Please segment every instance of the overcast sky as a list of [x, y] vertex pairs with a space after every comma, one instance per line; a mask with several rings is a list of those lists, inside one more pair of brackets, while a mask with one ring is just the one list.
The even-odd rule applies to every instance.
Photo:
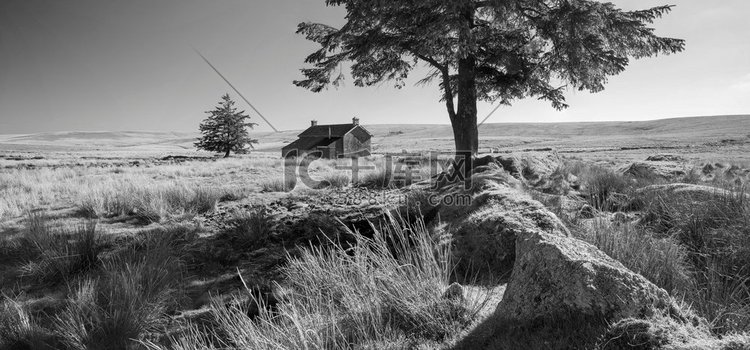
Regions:
[[[127, 0], [0, 0], [0, 133], [25, 133], [49, 131], [102, 130], [196, 131], [198, 124], [230, 88], [191, 50], [193, 46], [201, 51], [281, 130], [306, 128], [311, 118], [324, 123], [348, 122], [355, 114], [366, 124], [399, 123], [449, 123], [436, 86], [393, 88], [391, 84], [359, 89], [352, 84], [316, 94], [293, 85], [305, 58], [316, 46], [294, 33], [298, 22], [312, 20], [336, 25], [343, 22], [344, 12], [339, 8], [326, 8], [323, 0]], [[700, 115], [750, 114], [750, 20], [750, 0], [701, 1], [697, 0], [671, 0], [676, 9], [656, 24], [658, 34], [686, 39], [686, 51], [676, 55], [633, 61], [626, 72], [612, 78], [604, 93], [592, 94], [572, 91], [567, 94], [571, 108], [559, 113], [546, 103], [528, 100], [500, 109], [487, 122], [533, 122], [639, 120]], [[614, 0], [625, 9], [645, 8], [662, 3], [651, 0]], [[261, 124], [257, 130], [271, 130], [243, 103], [238, 103]], [[494, 106], [480, 104], [479, 119], [483, 118]]]

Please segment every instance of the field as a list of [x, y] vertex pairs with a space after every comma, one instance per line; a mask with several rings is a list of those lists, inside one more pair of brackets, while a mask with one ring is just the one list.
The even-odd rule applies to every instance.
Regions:
[[[291, 182], [284, 174], [294, 167], [279, 158], [282, 145], [294, 140], [299, 131], [254, 134], [260, 141], [253, 153], [225, 158], [192, 149], [195, 134], [144, 132], [69, 132], [0, 136], [0, 349], [253, 349], [550, 348], [560, 347], [621, 348], [640, 343], [646, 348], [750, 348], [750, 116], [717, 116], [650, 121], [554, 124], [488, 124], [480, 127], [480, 157], [485, 163], [469, 193], [446, 185], [435, 189], [425, 162], [428, 151], [442, 152], [440, 169], [444, 171], [453, 145], [449, 125], [364, 125], [373, 135], [373, 155], [359, 161], [368, 168], [352, 180], [350, 160], [318, 160], [309, 167], [312, 182]], [[535, 289], [520, 282], [524, 272], [514, 263], [525, 257], [521, 237], [571, 236], [558, 246], [563, 257], [543, 256], [567, 267], [566, 244], [596, 247], [587, 264], [606, 267], [606, 277], [632, 274], [631, 281], [674, 307], [641, 314], [622, 306], [600, 318], [575, 320], [592, 326], [574, 330], [551, 327], [545, 313], [516, 328], [503, 310], [536, 315], [529, 305], [510, 303]], [[412, 167], [418, 178], [386, 182], [386, 155], [392, 155], [401, 170]], [[561, 303], [563, 312], [590, 310], [565, 296], [542, 294]], [[447, 205], [445, 199], [459, 193], [469, 199], [465, 205]]]

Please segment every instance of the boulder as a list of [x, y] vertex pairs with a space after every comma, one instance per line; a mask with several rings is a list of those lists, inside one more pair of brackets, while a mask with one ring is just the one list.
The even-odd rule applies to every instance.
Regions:
[[531, 230], [517, 236], [515, 245], [516, 251], [511, 274], [502, 299], [491, 316], [484, 321], [460, 340], [453, 349], [540, 349], [595, 348], [611, 325], [623, 320], [639, 320], [665, 316], [678, 325], [698, 325], [706, 322], [685, 311], [680, 309], [667, 292], [627, 268], [590, 244], [565, 235], [548, 233], [541, 230]]
[[574, 238], [537, 231], [518, 237], [516, 244], [516, 261], [503, 298], [494, 313], [499, 317], [517, 323], [531, 323], [541, 320], [592, 320], [603, 325], [630, 317], [650, 317], [657, 309], [679, 317], [681, 313], [666, 291], [653, 284], [640, 275], [633, 272], [592, 245]]
[[474, 166], [486, 165], [490, 163], [495, 163], [501, 167], [512, 176], [525, 183], [534, 185], [541, 180], [549, 179], [553, 173], [562, 166], [562, 161], [558, 155], [554, 153], [536, 153], [528, 155], [514, 155], [496, 156], [488, 155], [477, 158], [474, 162]]
[[516, 173], [512, 172], [510, 173], [519, 179], [534, 182], [541, 178], [549, 177], [553, 173], [562, 166], [562, 161], [557, 154], [551, 153], [544, 154], [538, 154], [522, 157], [518, 156], [505, 158], [501, 156], [497, 159], [506, 169], [509, 167], [516, 170]]
[[[470, 278], [489, 284], [499, 283], [508, 278], [515, 259], [517, 237], [532, 232], [541, 231], [547, 233], [568, 236], [569, 232], [563, 223], [540, 203], [521, 191], [519, 180], [508, 176], [506, 172], [499, 169], [473, 174], [471, 181], [472, 186], [467, 190], [460, 183], [443, 190], [441, 204], [437, 209], [440, 221], [448, 224], [449, 231], [453, 232], [454, 246], [454, 258], [457, 263], [456, 272], [457, 276]], [[453, 198], [450, 202], [444, 198]]]
[[545, 208], [538, 202], [523, 196], [507, 196], [498, 191], [481, 194], [474, 199], [485, 203], [462, 219], [452, 224], [454, 235], [454, 257], [457, 262], [456, 272], [460, 275], [469, 276], [491, 284], [503, 282], [509, 277], [516, 258], [516, 243], [518, 238], [533, 232], [540, 231], [555, 235], [568, 236], [569, 232], [559, 219]]
[[620, 169], [621, 173], [638, 178], [653, 178], [672, 179], [680, 176], [684, 176], [686, 172], [683, 164], [672, 162], [635, 162], [625, 167]]
[[455, 260], [458, 266], [455, 271], [457, 278], [467, 277], [476, 282], [507, 282], [503, 298], [492, 315], [457, 344], [456, 349], [490, 348], [494, 349], [535, 348], [556, 348], [572, 344], [593, 345], [606, 330], [609, 325], [626, 318], [648, 318], [656, 314], [665, 315], [681, 323], [689, 321], [691, 317], [678, 308], [667, 292], [627, 268], [592, 245], [571, 237], [568, 230], [560, 220], [540, 203], [530, 198], [523, 189], [525, 185], [522, 180], [508, 174], [506, 164], [501, 164], [504, 172], [496, 162], [487, 162], [485, 171], [473, 173], [469, 189], [457, 184], [442, 187], [439, 192], [441, 196], [468, 196], [470, 201], [461, 205], [439, 204], [437, 217], [453, 232]]

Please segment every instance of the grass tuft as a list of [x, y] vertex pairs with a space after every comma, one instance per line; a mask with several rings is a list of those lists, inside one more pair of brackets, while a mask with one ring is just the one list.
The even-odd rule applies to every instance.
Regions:
[[199, 187], [191, 188], [184, 186], [138, 186], [132, 184], [93, 188], [83, 194], [78, 206], [80, 214], [86, 217], [99, 217], [132, 216], [146, 223], [158, 222], [171, 216], [191, 216], [212, 211], [221, 198], [225, 197], [226, 193], [217, 189], [208, 187]]
[[62, 337], [62, 341], [69, 349], [131, 349], [150, 332], [159, 331], [166, 322], [165, 315], [176, 308], [177, 287], [182, 279], [182, 264], [179, 258], [175, 256], [175, 247], [172, 239], [179, 230], [168, 230], [159, 234], [155, 234], [117, 254], [104, 263], [102, 274], [98, 277], [92, 277], [82, 280], [75, 287], [66, 307], [54, 320], [54, 330]]
[[0, 304], [0, 349], [52, 349], [54, 341], [53, 337], [35, 323], [35, 322], [21, 303], [8, 297], [4, 297]]
[[59, 283], [97, 268], [100, 264], [99, 256], [103, 249], [100, 243], [100, 235], [96, 228], [96, 222], [91, 221], [80, 225], [71, 232], [64, 229], [52, 229], [44, 215], [31, 213], [27, 219], [27, 227], [20, 241], [16, 255], [20, 255], [22, 263], [19, 269], [20, 275], [42, 283]]
[[260, 208], [247, 212], [237, 213], [231, 220], [229, 224], [230, 228], [228, 233], [235, 239], [242, 248], [247, 249], [256, 249], [261, 247], [268, 239], [272, 231], [273, 218], [265, 209]]
[[351, 183], [351, 179], [349, 175], [345, 173], [341, 172], [334, 172], [324, 172], [318, 176], [322, 175], [321, 179], [315, 187], [315, 189], [332, 188], [342, 188], [346, 187]]
[[294, 189], [296, 185], [296, 179], [293, 177], [286, 177], [282, 179], [276, 178], [267, 180], [260, 183], [261, 190], [264, 192], [288, 192]]
[[[412, 225], [394, 220], [389, 224], [376, 229], [372, 239], [353, 232], [358, 244], [348, 249], [336, 246], [306, 248], [285, 267], [283, 272], [288, 282], [286, 287], [289, 291], [273, 312], [264, 307], [262, 301], [255, 300], [261, 313], [254, 318], [249, 316], [242, 303], [214, 303], [213, 310], [221, 332], [235, 348], [262, 349], [347, 349], [359, 346], [388, 346], [407, 347], [415, 341], [444, 341], [455, 336], [473, 320], [484, 303], [462, 295], [455, 298], [444, 297], [452, 267], [449, 241], [433, 237], [421, 221]], [[194, 338], [194, 331], [175, 342], [183, 344]]]
[[626, 193], [632, 185], [626, 176], [609, 169], [597, 167], [591, 167], [584, 173], [582, 179], [585, 191], [587, 192], [589, 204], [596, 209], [602, 211], [615, 211], [619, 210], [622, 204], [618, 196]]
[[670, 292], [684, 292], [692, 288], [691, 269], [687, 260], [687, 250], [673, 239], [669, 237], [661, 238], [654, 237], [652, 233], [646, 231], [641, 227], [629, 223], [619, 224], [601, 219], [593, 221], [592, 226], [585, 230], [574, 230], [579, 238], [592, 244], [633, 271], [643, 276], [656, 285]]
[[750, 191], [746, 188], [728, 186], [724, 188], [717, 188], [715, 192], [706, 194], [676, 193], [660, 193], [640, 199], [644, 206], [642, 224], [652, 230], [657, 234], [674, 237], [678, 242], [687, 248], [689, 261], [695, 270], [694, 276], [697, 294], [694, 298], [695, 309], [703, 316], [710, 320], [714, 331], [720, 334], [736, 331], [750, 331]]

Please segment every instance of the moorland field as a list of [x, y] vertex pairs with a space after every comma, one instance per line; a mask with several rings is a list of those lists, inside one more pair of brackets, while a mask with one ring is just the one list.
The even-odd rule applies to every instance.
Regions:
[[[373, 166], [352, 180], [348, 159], [314, 161], [309, 168], [313, 186], [283, 177], [290, 168], [280, 157], [280, 147], [294, 140], [299, 131], [251, 133], [260, 142], [251, 153], [224, 158], [192, 148], [197, 134], [149, 132], [64, 132], [0, 136], [0, 349], [450, 349], [589, 348], [750, 349], [750, 116], [716, 116], [633, 122], [530, 124], [488, 124], [480, 126], [480, 153], [469, 190], [434, 178], [425, 155], [430, 151], [444, 151], [439, 169], [449, 171], [447, 160], [453, 147], [452, 130], [448, 125], [365, 125], [373, 136], [373, 155], [360, 161]], [[392, 155], [399, 166], [394, 172], [384, 168], [386, 155]], [[398, 171], [409, 168], [419, 177], [410, 180], [401, 178]], [[458, 206], [454, 198], [469, 198]]]

